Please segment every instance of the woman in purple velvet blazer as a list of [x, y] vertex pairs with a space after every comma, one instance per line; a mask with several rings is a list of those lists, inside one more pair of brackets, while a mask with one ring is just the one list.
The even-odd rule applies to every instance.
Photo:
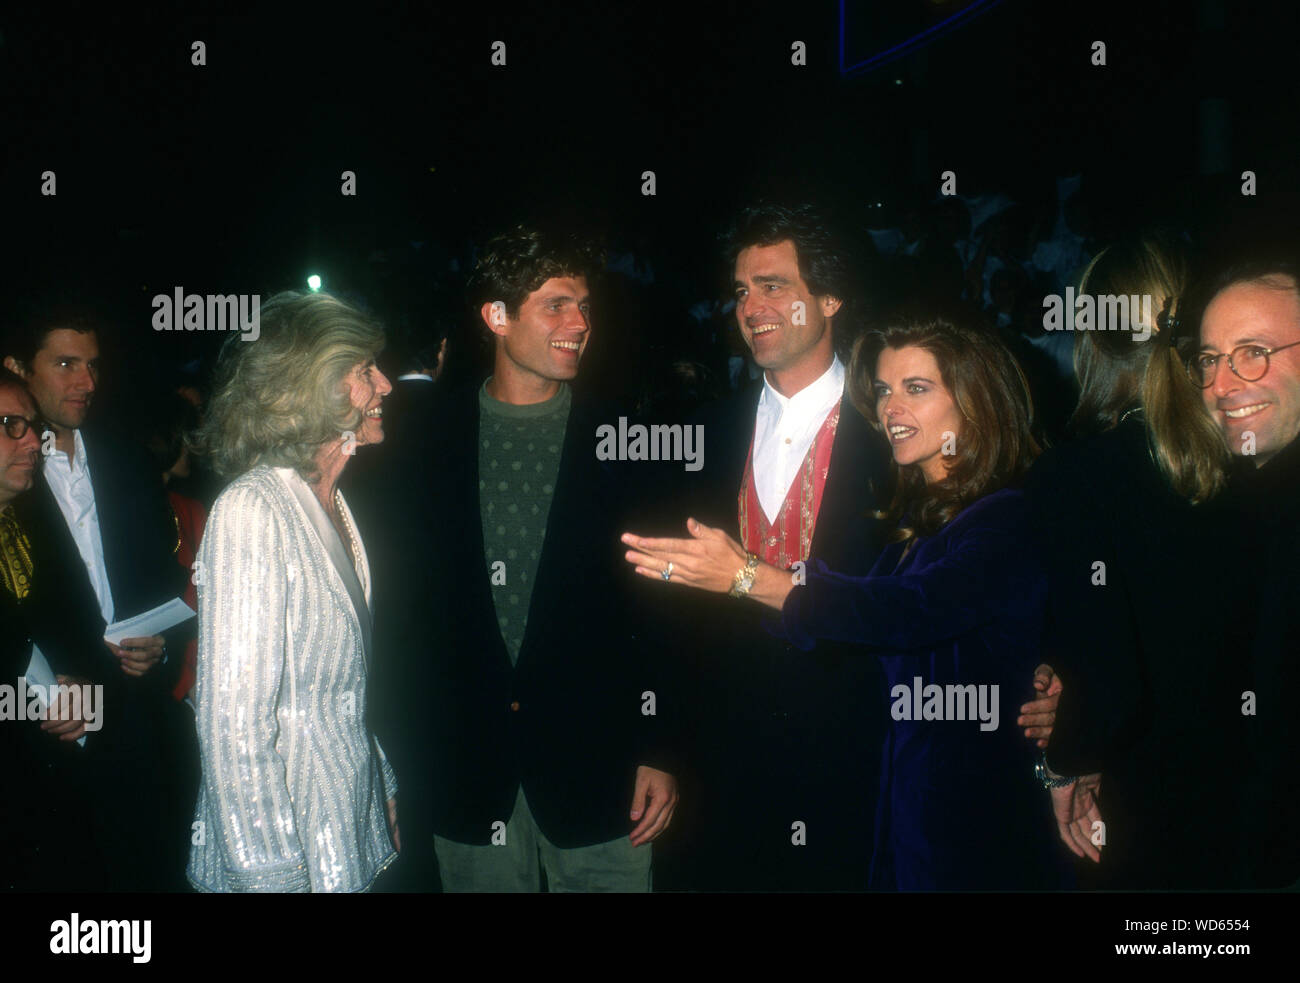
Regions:
[[880, 659], [888, 678], [888, 704], [862, 710], [889, 715], [890, 729], [882, 751], [881, 783], [870, 884], [882, 890], [982, 890], [1050, 889], [1068, 886], [1067, 865], [1055, 834], [1050, 805], [1034, 777], [1033, 748], [1015, 723], [1038, 663], [1045, 591], [1043, 575], [1028, 548], [1022, 495], [1017, 487], [1039, 449], [1030, 432], [1031, 403], [1024, 376], [1008, 351], [990, 335], [942, 320], [899, 323], [860, 340], [848, 372], [853, 403], [891, 442], [897, 479], [894, 503], [881, 517], [899, 522], [894, 536], [867, 577], [841, 576], [816, 560], [801, 576], [759, 562], [726, 533], [689, 520], [692, 540], [624, 538], [639, 573], [659, 580], [672, 562], [671, 583], [747, 596], [781, 612], [771, 629], [805, 650], [824, 639], [861, 643], [863, 653]]

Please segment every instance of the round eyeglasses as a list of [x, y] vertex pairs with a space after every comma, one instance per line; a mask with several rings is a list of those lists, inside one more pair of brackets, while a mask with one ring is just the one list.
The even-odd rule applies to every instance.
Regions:
[[[1272, 348], [1254, 344], [1241, 345], [1226, 355], [1230, 370], [1243, 381], [1252, 382], [1257, 381], [1267, 374], [1269, 367], [1269, 355], [1300, 344], [1300, 341], [1289, 344]], [[1192, 382], [1202, 389], [1207, 388], [1212, 384], [1216, 374], [1219, 360], [1225, 357], [1225, 353], [1213, 354], [1202, 352], [1194, 356], [1187, 364], [1187, 370]]]
[[5, 433], [10, 439], [19, 440], [25, 436], [29, 429], [38, 430], [43, 426], [39, 420], [31, 420], [21, 415], [0, 415], [0, 423]]

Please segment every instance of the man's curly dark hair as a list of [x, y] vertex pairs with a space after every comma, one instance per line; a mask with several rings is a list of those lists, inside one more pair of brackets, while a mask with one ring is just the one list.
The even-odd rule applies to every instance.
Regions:
[[519, 225], [489, 241], [478, 259], [468, 285], [468, 299], [473, 310], [477, 311], [484, 303], [503, 301], [508, 317], [517, 317], [522, 303], [548, 280], [556, 277], [583, 276], [590, 286], [604, 266], [604, 256], [600, 246], [589, 241], [551, 228]]
[[738, 253], [751, 246], [770, 246], [789, 239], [795, 247], [800, 275], [814, 296], [834, 296], [842, 301], [844, 310], [856, 307], [857, 291], [854, 262], [847, 244], [838, 233], [824, 211], [811, 204], [785, 204], [768, 201], [760, 201], [744, 209], [721, 238], [728, 269], [728, 284]]

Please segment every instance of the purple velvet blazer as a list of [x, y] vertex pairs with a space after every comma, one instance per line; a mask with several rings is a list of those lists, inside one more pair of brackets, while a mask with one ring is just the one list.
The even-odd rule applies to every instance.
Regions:
[[1067, 867], [1051, 814], [1049, 795], [1036, 784], [1032, 766], [1035, 749], [1016, 724], [1019, 706], [1032, 695], [1032, 674], [1039, 660], [1046, 583], [1029, 547], [1022, 493], [1005, 488], [971, 504], [935, 535], [918, 540], [904, 557], [901, 542], [886, 547], [867, 577], [844, 576], [816, 561], [808, 568], [806, 585], [793, 589], [773, 630], [808, 651], [821, 639], [860, 643], [863, 656], [879, 658], [887, 677], [887, 703], [862, 707], [862, 713], [883, 715], [890, 725], [882, 751], [880, 791], [870, 883], [875, 890], [983, 890], [1052, 889], [1067, 886]]

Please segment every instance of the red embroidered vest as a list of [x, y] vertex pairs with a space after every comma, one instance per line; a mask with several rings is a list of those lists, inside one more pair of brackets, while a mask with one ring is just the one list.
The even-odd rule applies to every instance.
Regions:
[[833, 442], [840, 416], [838, 403], [829, 413], [806, 455], [779, 511], [775, 523], [770, 523], [759, 501], [753, 478], [753, 437], [738, 498], [740, 533], [744, 548], [766, 562], [788, 570], [796, 561], [807, 561], [828, 473]]

